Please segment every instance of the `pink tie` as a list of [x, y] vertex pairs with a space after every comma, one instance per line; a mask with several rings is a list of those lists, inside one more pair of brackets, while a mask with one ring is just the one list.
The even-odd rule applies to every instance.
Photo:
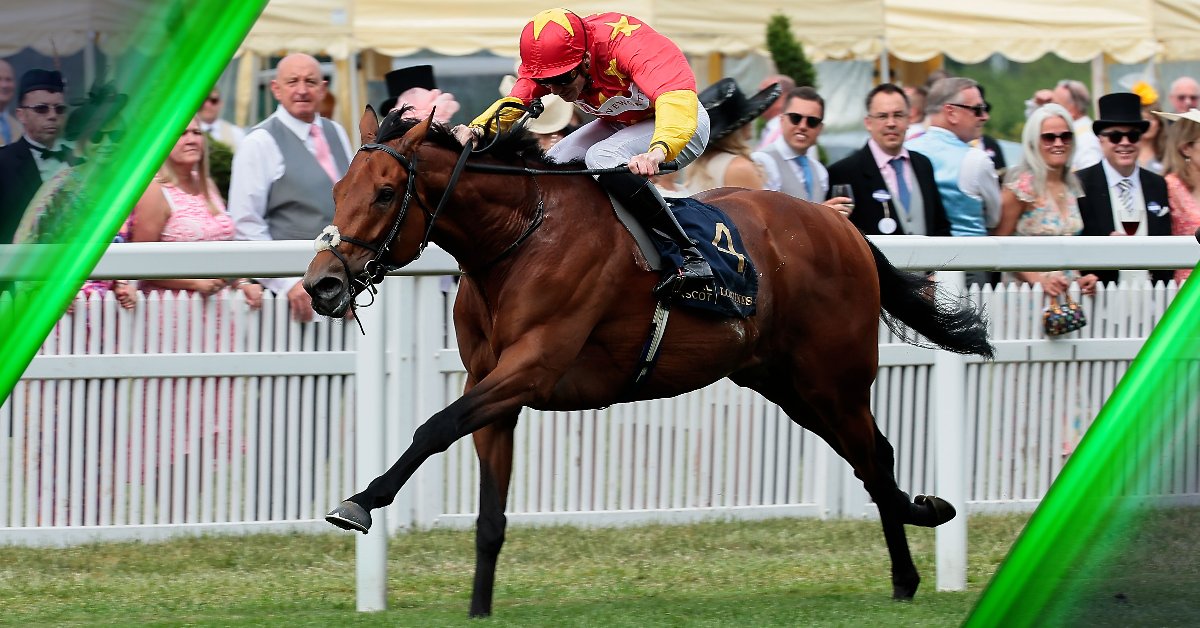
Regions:
[[329, 146], [319, 126], [319, 123], [314, 123], [310, 128], [310, 133], [315, 151], [315, 156], [318, 163], [325, 171], [333, 182], [337, 182], [339, 180]]

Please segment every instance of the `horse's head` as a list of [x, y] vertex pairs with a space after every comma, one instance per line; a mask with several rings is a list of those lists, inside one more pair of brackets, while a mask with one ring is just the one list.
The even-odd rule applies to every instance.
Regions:
[[333, 221], [314, 242], [317, 252], [303, 278], [304, 289], [311, 295], [314, 310], [323, 315], [341, 317], [358, 293], [381, 281], [387, 271], [405, 265], [417, 257], [427, 242], [430, 214], [425, 202], [416, 195], [415, 184], [417, 173], [417, 148], [424, 140], [433, 120], [432, 115], [415, 124], [410, 119], [402, 123], [400, 112], [389, 115], [380, 126], [373, 109], [368, 106], [361, 119], [359, 129], [363, 145], [351, 163], [346, 174], [333, 188], [335, 208]]

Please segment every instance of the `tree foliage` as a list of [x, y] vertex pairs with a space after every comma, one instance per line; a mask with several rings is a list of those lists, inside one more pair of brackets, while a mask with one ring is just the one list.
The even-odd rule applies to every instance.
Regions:
[[767, 25], [766, 36], [766, 44], [778, 72], [790, 77], [796, 81], [797, 86], [806, 86], [817, 87], [816, 74], [814, 67], [805, 55], [802, 44], [795, 38], [792, 32], [789, 18], [781, 13], [777, 13], [771, 17]]

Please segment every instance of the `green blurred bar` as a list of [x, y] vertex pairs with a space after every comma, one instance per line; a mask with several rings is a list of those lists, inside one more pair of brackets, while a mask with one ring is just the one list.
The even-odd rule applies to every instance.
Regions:
[[[112, 240], [183, 130], [223, 71], [266, 4], [266, 0], [146, 0], [143, 11], [129, 17], [128, 45], [112, 53], [106, 74], [129, 99], [121, 112], [125, 134], [110, 158], [92, 160], [77, 168], [82, 184], [79, 194], [68, 200], [74, 211], [69, 216], [72, 236], [66, 243], [73, 254], [62, 256], [59, 247], [47, 247], [19, 261], [5, 271], [31, 273], [37, 281], [12, 309], [0, 313], [0, 356], [0, 399], [6, 399], [37, 351]], [[79, 2], [79, 11], [93, 10], [86, 2]], [[89, 85], [71, 95], [83, 96]]]
[[1096, 554], [1111, 545], [1098, 541], [1126, 530], [1144, 503], [1120, 495], [1151, 485], [1164, 464], [1163, 437], [1175, 431], [1182, 407], [1196, 383], [1171, 375], [1177, 372], [1177, 361], [1200, 357], [1200, 280], [1186, 282], [1048, 492], [965, 623], [972, 628], [990, 626], [1018, 627], [1046, 625], [1054, 609], [1070, 603], [1072, 588], [1064, 577], [1077, 572], [1084, 563], [1094, 564], [1102, 558]]

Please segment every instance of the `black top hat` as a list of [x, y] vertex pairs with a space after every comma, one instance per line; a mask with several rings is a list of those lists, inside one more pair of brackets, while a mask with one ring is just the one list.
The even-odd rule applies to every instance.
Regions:
[[418, 87], [431, 90], [437, 87], [432, 65], [418, 65], [391, 71], [385, 75], [388, 97], [381, 105], [381, 112], [385, 114], [394, 106], [398, 97], [404, 92], [412, 88]]
[[1098, 134], [1103, 130], [1112, 126], [1132, 126], [1144, 132], [1149, 128], [1150, 122], [1141, 118], [1141, 101], [1139, 95], [1128, 92], [1120, 92], [1103, 95], [1099, 100], [1099, 112], [1098, 119], [1093, 122], [1093, 131]]
[[18, 98], [22, 97], [28, 92], [41, 90], [58, 93], [65, 91], [65, 86], [60, 72], [40, 69], [33, 69], [24, 73], [21, 78], [19, 87]]
[[724, 78], [705, 89], [699, 95], [699, 100], [708, 112], [710, 119], [710, 130], [709, 143], [712, 144], [752, 121], [768, 108], [781, 95], [782, 89], [778, 83], [773, 84], [747, 99], [732, 78]]

